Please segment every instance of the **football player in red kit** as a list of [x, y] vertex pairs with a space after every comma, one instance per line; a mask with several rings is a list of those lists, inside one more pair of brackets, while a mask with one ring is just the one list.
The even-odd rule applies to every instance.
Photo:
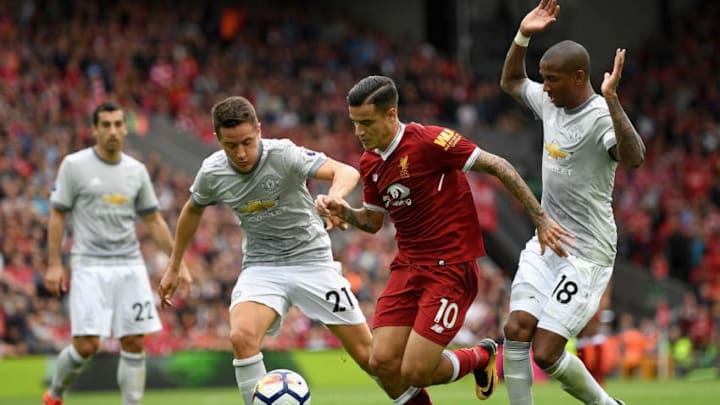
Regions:
[[348, 93], [349, 115], [365, 151], [361, 158], [360, 169], [363, 180], [364, 206], [358, 210], [350, 207], [346, 201], [321, 195], [316, 198], [316, 206], [320, 214], [352, 225], [366, 232], [375, 233], [383, 226], [385, 212], [395, 224], [398, 253], [392, 264], [388, 283], [377, 303], [373, 326], [373, 344], [370, 365], [395, 404], [432, 404], [424, 387], [456, 381], [470, 372], [474, 373], [477, 398], [488, 399], [497, 384], [495, 361], [497, 346], [493, 339], [484, 339], [476, 347], [453, 350], [445, 349], [462, 325], [466, 312], [478, 293], [478, 257], [485, 255], [480, 227], [468, 182], [464, 173], [470, 170], [489, 173], [499, 178], [527, 209], [536, 226], [543, 249], [547, 246], [561, 256], [566, 254], [560, 242], [568, 243], [571, 236], [544, 213], [537, 200], [514, 168], [505, 159], [484, 151], [451, 129], [414, 123], [402, 123], [398, 117], [398, 91], [392, 79], [382, 76], [369, 76], [356, 83]]

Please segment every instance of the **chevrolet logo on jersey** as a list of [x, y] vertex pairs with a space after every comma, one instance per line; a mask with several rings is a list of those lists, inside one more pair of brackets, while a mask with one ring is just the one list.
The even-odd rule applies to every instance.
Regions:
[[106, 203], [113, 205], [120, 205], [125, 204], [129, 202], [129, 198], [117, 193], [114, 193], [102, 196], [101, 200]]
[[562, 150], [557, 142], [554, 142], [549, 144], [545, 144], [545, 149], [547, 150], [548, 154], [551, 158], [556, 160], [559, 159], [564, 159], [568, 156], [568, 152]]
[[244, 206], [237, 209], [238, 212], [244, 214], [249, 214], [258, 212], [266, 210], [275, 206], [276, 202], [272, 200], [255, 200], [249, 202]]
[[409, 157], [410, 156], [406, 155], [400, 159], [399, 168], [400, 166], [400, 177], [403, 178], [409, 178], [410, 176], [408, 169], [409, 162], [408, 161]]
[[442, 147], [446, 150], [456, 145], [460, 139], [460, 135], [456, 132], [449, 129], [445, 129], [435, 138], [434, 143]]

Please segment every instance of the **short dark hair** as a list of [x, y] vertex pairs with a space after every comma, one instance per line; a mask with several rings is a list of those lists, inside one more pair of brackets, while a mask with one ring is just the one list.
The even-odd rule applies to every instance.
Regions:
[[103, 102], [95, 108], [92, 114], [92, 120], [93, 126], [97, 126], [99, 121], [99, 113], [103, 112], [122, 111], [122, 108], [117, 104], [113, 102]]
[[572, 73], [578, 70], [584, 71], [587, 79], [589, 79], [591, 66], [590, 56], [585, 47], [574, 41], [568, 40], [564, 40], [559, 42], [547, 49], [541, 58], [541, 62], [546, 61], [555, 61], [564, 72]]
[[383, 76], [373, 75], [364, 78], [355, 84], [348, 93], [347, 98], [348, 105], [354, 107], [358, 107], [363, 105], [372, 104], [379, 110], [386, 111], [393, 107], [397, 107], [399, 98], [397, 89], [393, 80], [388, 77]]
[[243, 123], [248, 123], [257, 128], [258, 121], [255, 109], [251, 102], [244, 97], [238, 96], [231, 96], [217, 103], [212, 107], [211, 111], [213, 123], [213, 128], [217, 137], [219, 137], [221, 128], [232, 128]]

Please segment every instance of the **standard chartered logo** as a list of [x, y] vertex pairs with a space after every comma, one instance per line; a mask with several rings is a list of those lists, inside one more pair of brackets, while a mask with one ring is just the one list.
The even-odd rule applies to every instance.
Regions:
[[399, 183], [395, 183], [388, 187], [386, 193], [382, 197], [385, 207], [385, 208], [394, 207], [404, 206], [408, 206], [412, 205], [412, 200], [410, 197], [410, 189], [407, 187]]

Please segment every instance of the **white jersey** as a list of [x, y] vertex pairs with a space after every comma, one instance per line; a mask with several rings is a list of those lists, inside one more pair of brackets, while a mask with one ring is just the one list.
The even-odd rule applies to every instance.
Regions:
[[603, 266], [612, 266], [616, 255], [617, 232], [611, 204], [617, 162], [610, 156], [609, 149], [617, 144], [611, 118], [605, 100], [597, 94], [578, 107], [571, 109], [561, 109], [553, 105], [540, 83], [526, 80], [521, 93], [524, 101], [543, 122], [542, 197], [541, 204], [545, 211], [564, 228], [577, 236], [573, 241], [574, 247], [567, 247], [569, 253]]
[[237, 171], [232, 167], [224, 151], [218, 151], [205, 159], [190, 189], [192, 202], [199, 207], [220, 203], [228, 205], [238, 218], [244, 231], [243, 248], [243, 268], [253, 265], [282, 266], [312, 263], [324, 263], [333, 261], [329, 237], [324, 228], [324, 222], [317, 214], [306, 184], [308, 177], [312, 176], [327, 158], [324, 154], [299, 147], [289, 140], [261, 139], [259, 161], [251, 172], [245, 174]]
[[141, 258], [136, 232], [135, 218], [139, 215], [144, 215], [158, 210], [158, 201], [146, 168], [141, 162], [123, 153], [119, 162], [113, 163], [102, 160], [95, 150], [91, 147], [66, 156], [61, 163], [55, 185], [50, 197], [50, 203], [56, 209], [71, 212], [74, 239], [71, 253], [75, 256], [90, 258]]

